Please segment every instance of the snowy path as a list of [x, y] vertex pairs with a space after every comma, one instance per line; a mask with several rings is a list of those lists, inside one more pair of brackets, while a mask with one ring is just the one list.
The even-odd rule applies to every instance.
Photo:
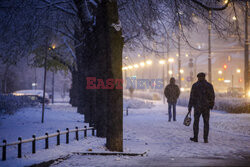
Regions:
[[211, 112], [209, 143], [207, 144], [203, 143], [203, 120], [200, 121], [200, 143], [192, 143], [189, 139], [192, 135], [192, 127], [185, 127], [182, 122], [186, 113], [186, 108], [182, 107], [177, 108], [178, 115], [177, 118], [177, 122], [167, 122], [168, 118], [166, 113], [166, 105], [158, 105], [151, 109], [131, 109], [128, 116], [124, 116], [124, 147], [126, 152], [142, 152], [147, 151], [148, 155], [145, 157], [116, 157], [112, 156], [108, 157], [96, 156], [74, 156], [65, 161], [55, 166], [121, 166], [192, 166], [211, 165], [218, 166], [235, 166], [246, 165], [250, 163], [250, 114], [228, 114], [217, 112]]
[[163, 155], [169, 157], [225, 157], [242, 158], [246, 155], [250, 156], [250, 115], [244, 114], [226, 114], [213, 112], [211, 113], [209, 143], [204, 145], [203, 140], [203, 122], [201, 118], [200, 124], [199, 143], [194, 143], [188, 140], [192, 135], [192, 126], [186, 128], [182, 123], [187, 109], [182, 107], [177, 107], [177, 122], [169, 122], [166, 113], [166, 106], [162, 105], [159, 105], [150, 110], [142, 112], [138, 110], [131, 111], [129, 116], [124, 118], [125, 126], [124, 125], [125, 133], [125, 138], [127, 141], [125, 146], [130, 147], [133, 145], [140, 145], [144, 144], [145, 145], [138, 148], [149, 150], [149, 155]]
[[[177, 107], [177, 122], [168, 122], [167, 105], [157, 104], [152, 109], [129, 109], [129, 115], [124, 117], [124, 152], [143, 152], [147, 151], [147, 156], [141, 157], [113, 156], [88, 156], [72, 155], [69, 159], [55, 163], [51, 166], [144, 166], [163, 166], [167, 165], [178, 166], [186, 166], [217, 165], [245, 165], [248, 161], [250, 165], [250, 114], [227, 114], [220, 112], [211, 112], [209, 142], [208, 144], [203, 143], [203, 122], [201, 118], [200, 123], [199, 143], [192, 143], [189, 139], [192, 135], [192, 126], [187, 127], [182, 124], [187, 109], [183, 107]], [[82, 115], [75, 113], [75, 109], [71, 109], [67, 106], [51, 107], [51, 115], [47, 115], [48, 124], [43, 126], [39, 130], [40, 111], [29, 116], [26, 111], [18, 113], [12, 117], [1, 120], [0, 133], [0, 138], [6, 137], [11, 138], [15, 141], [17, 136], [23, 133], [24, 127], [31, 126], [26, 137], [30, 137], [34, 132], [31, 130], [36, 129], [36, 134], [42, 134], [50, 129], [53, 133], [56, 128], [64, 129], [68, 126], [83, 126], [82, 119]], [[71, 138], [70, 145], [63, 144], [60, 146], [51, 146], [50, 150], [45, 150], [40, 147], [39, 151], [35, 154], [26, 153], [25, 157], [21, 159], [15, 158], [16, 152], [12, 155], [6, 155], [11, 157], [5, 162], [0, 162], [0, 166], [23, 166], [46, 161], [70, 154], [72, 152], [83, 152], [90, 148], [94, 151], [105, 151], [104, 145], [105, 139], [90, 137], [86, 140], [81, 140], [78, 142]], [[20, 131], [15, 135], [8, 133], [9, 129], [19, 126]], [[9, 122], [9, 119], [16, 120], [8, 130], [7, 122]], [[20, 114], [25, 116], [19, 121]], [[57, 120], [57, 124], [53, 123], [53, 120]], [[21, 125], [26, 122], [27, 125]], [[34, 119], [30, 122], [31, 117]]]

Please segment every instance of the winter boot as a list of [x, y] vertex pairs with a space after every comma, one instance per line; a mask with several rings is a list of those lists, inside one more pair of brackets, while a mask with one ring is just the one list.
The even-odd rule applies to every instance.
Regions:
[[190, 138], [190, 140], [194, 142], [198, 142], [198, 139], [193, 137], [194, 138]]

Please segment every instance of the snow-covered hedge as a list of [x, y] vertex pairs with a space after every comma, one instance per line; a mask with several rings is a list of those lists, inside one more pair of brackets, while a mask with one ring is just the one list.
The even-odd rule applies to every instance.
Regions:
[[10, 94], [6, 95], [0, 94], [0, 114], [12, 114], [18, 109], [24, 107], [35, 105], [38, 103], [34, 101], [32, 101], [29, 97], [21, 96], [15, 96]]
[[[140, 91], [135, 90], [132, 95], [132, 97], [143, 98], [143, 99], [154, 100], [161, 100], [161, 96], [160, 93], [156, 92], [152, 92]], [[128, 90], [124, 90], [123, 93], [123, 95], [128, 96], [130, 96], [130, 94]]]
[[[214, 108], [212, 109], [216, 110], [225, 111], [229, 113], [250, 113], [250, 101], [249, 99], [241, 98], [224, 97], [218, 96], [216, 95]], [[183, 106], [188, 106], [189, 98], [189, 93], [182, 93], [179, 99], [177, 104]]]
[[123, 106], [124, 110], [127, 108], [131, 108], [135, 109], [142, 108], [152, 108], [154, 106], [152, 102], [142, 101], [144, 100], [133, 99], [123, 98]]

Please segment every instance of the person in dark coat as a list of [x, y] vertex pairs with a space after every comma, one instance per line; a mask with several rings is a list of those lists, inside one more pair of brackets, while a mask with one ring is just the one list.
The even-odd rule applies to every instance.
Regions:
[[200, 73], [196, 76], [198, 77], [198, 81], [192, 85], [189, 102], [188, 109], [190, 113], [193, 106], [194, 108], [194, 120], [193, 127], [194, 137], [189, 139], [192, 141], [197, 142], [198, 142], [199, 124], [199, 120], [201, 115], [202, 115], [204, 124], [204, 142], [208, 144], [209, 124], [210, 110], [213, 108], [214, 104], [215, 97], [214, 90], [212, 84], [211, 84], [205, 80], [205, 73]]
[[180, 90], [178, 86], [175, 83], [175, 78], [172, 77], [170, 80], [170, 84], [167, 85], [164, 91], [164, 95], [166, 96], [168, 104], [168, 110], [169, 118], [169, 122], [171, 121], [172, 115], [171, 111], [171, 107], [173, 107], [173, 121], [176, 121], [176, 106], [177, 100], [180, 94]]

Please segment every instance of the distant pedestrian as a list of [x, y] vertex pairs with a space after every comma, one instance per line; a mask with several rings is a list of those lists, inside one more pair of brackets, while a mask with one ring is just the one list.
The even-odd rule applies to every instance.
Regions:
[[169, 119], [168, 121], [170, 122], [172, 117], [171, 108], [173, 108], [173, 121], [176, 121], [176, 106], [177, 100], [180, 94], [180, 90], [178, 86], [175, 83], [175, 78], [171, 77], [173, 78], [170, 78], [170, 84], [169, 84], [165, 87], [164, 94], [166, 96], [168, 104], [168, 109]]
[[193, 129], [194, 137], [190, 138], [190, 140], [194, 142], [198, 142], [199, 124], [199, 120], [201, 115], [202, 115], [204, 124], [204, 134], [203, 138], [205, 143], [208, 143], [209, 125], [210, 109], [212, 109], [214, 105], [214, 101], [215, 97], [214, 90], [212, 84], [211, 84], [205, 80], [205, 73], [200, 73], [196, 76], [198, 77], [198, 81], [192, 85], [189, 102], [188, 109], [190, 113], [193, 106], [194, 108], [194, 118]]

